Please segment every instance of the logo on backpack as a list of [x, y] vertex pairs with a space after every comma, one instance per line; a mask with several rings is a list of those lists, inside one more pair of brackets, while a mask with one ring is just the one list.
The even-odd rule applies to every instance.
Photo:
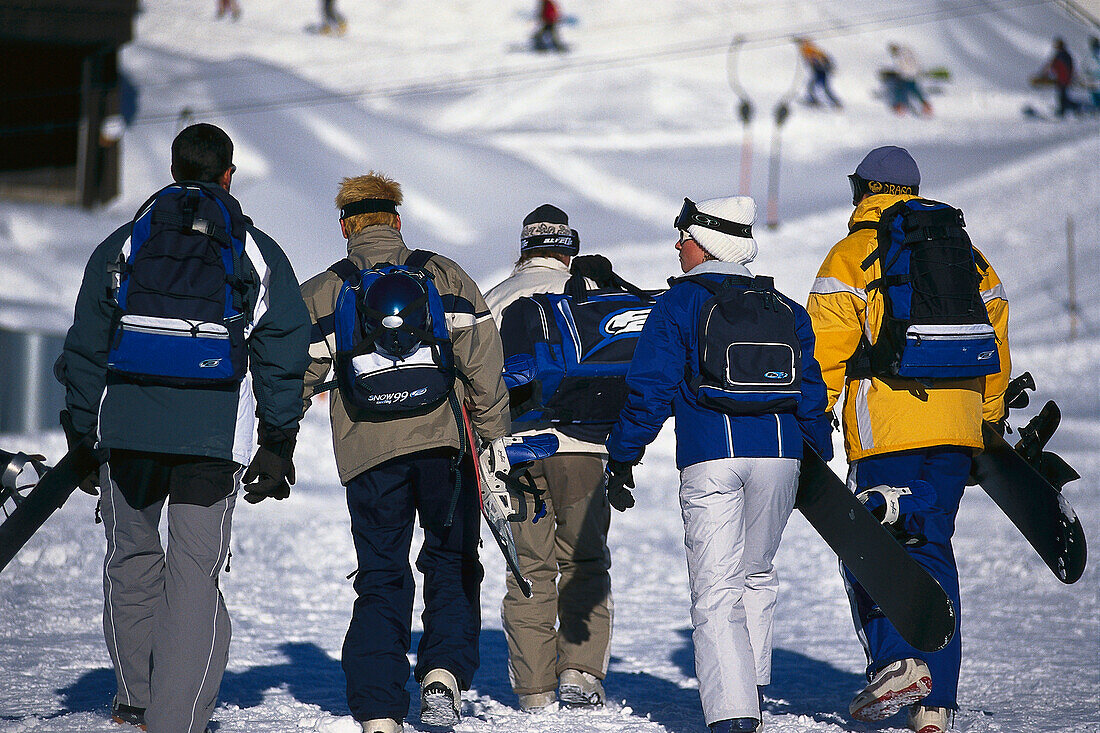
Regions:
[[114, 298], [117, 308], [109, 344], [107, 368], [112, 373], [136, 382], [180, 387], [230, 384], [241, 381], [249, 365], [244, 335], [248, 319], [251, 270], [244, 255], [244, 217], [236, 200], [214, 184], [175, 183], [159, 191], [142, 206], [133, 222], [129, 240], [112, 270], [117, 276]]
[[410, 255], [405, 265], [382, 264], [361, 271], [349, 260], [342, 260], [329, 268], [345, 281], [337, 297], [334, 319], [336, 347], [335, 362], [336, 382], [346, 410], [352, 419], [358, 421], [378, 421], [424, 414], [438, 407], [452, 392], [456, 373], [452, 347], [442, 300], [431, 275], [422, 267], [433, 254], [417, 250]]
[[601, 325], [602, 331], [612, 337], [624, 334], [640, 333], [649, 314], [651, 307], [640, 309], [634, 309], [615, 313], [607, 317]]
[[730, 275], [720, 282], [700, 274], [671, 280], [693, 282], [705, 288], [711, 294], [701, 307], [698, 325], [697, 375], [688, 380], [701, 405], [727, 414], [752, 415], [795, 411], [801, 390], [801, 345], [797, 335], [794, 312], [776, 293], [772, 278], [763, 276]]
[[995, 333], [978, 287], [987, 264], [974, 249], [966, 231], [962, 212], [943, 203], [922, 199], [909, 199], [884, 210], [877, 228], [878, 238], [876, 249], [861, 264], [866, 272], [878, 261], [881, 274], [866, 285], [869, 293], [875, 289], [883, 295], [884, 313], [880, 331], [873, 346], [864, 338], [849, 364], [849, 374], [854, 377], [912, 378], [930, 384], [936, 381], [977, 377], [997, 373], [1000, 369]]

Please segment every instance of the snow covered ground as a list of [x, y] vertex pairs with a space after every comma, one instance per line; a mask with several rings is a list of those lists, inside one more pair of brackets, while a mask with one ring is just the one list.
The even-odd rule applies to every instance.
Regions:
[[[0, 201], [0, 325], [64, 330], [90, 249], [167, 179], [169, 147], [183, 110], [224, 127], [236, 142], [234, 192], [259, 225], [282, 242], [302, 280], [342, 256], [333, 198], [341, 177], [381, 169], [405, 184], [404, 229], [408, 243], [452, 255], [487, 289], [506, 275], [516, 254], [521, 217], [545, 200], [567, 209], [587, 251], [606, 252], [627, 279], [655, 287], [676, 270], [672, 222], [682, 200], [737, 193], [742, 132], [730, 86], [731, 38], [741, 37], [735, 72], [756, 105], [752, 188], [763, 213], [773, 105], [791, 88], [795, 64], [790, 35], [810, 33], [836, 57], [843, 114], [796, 107], [784, 128], [778, 230], [756, 227], [761, 252], [754, 270], [772, 274], [791, 297], [804, 299], [821, 258], [843, 234], [850, 208], [846, 176], [871, 146], [896, 143], [910, 148], [923, 170], [922, 193], [964, 208], [971, 236], [998, 270], [1010, 294], [1014, 371], [1032, 370], [1040, 390], [1019, 425], [1049, 398], [1058, 400], [1065, 418], [1051, 445], [1084, 476], [1065, 490], [1093, 542], [1100, 522], [1100, 189], [1098, 120], [1022, 121], [1024, 103], [1048, 110], [1051, 100], [1026, 86], [1059, 33], [1081, 57], [1086, 30], [1052, 4], [1027, 0], [872, 2], [777, 0], [564, 3], [579, 21], [561, 29], [573, 52], [546, 57], [521, 50], [533, 27], [525, 0], [343, 2], [351, 27], [342, 39], [305, 34], [318, 13], [314, 0], [244, 0], [240, 22], [213, 21], [213, 2], [148, 1], [122, 62], [141, 91], [139, 117], [124, 139], [123, 196], [93, 213]], [[323, 409], [307, 414], [296, 461], [299, 479], [291, 499], [237, 510], [231, 571], [221, 582], [234, 620], [233, 648], [213, 726], [219, 731], [356, 731], [345, 705], [339, 653], [354, 594], [344, 577], [354, 566], [346, 509], [334, 466]], [[964, 498], [955, 539], [962, 583], [964, 658], [956, 729], [969, 733], [1100, 732], [1100, 576], [1094, 563], [1073, 587], [1058, 582], [983, 492], [975, 487]], [[465, 698], [462, 731], [561, 733], [568, 731], [704, 733], [693, 667], [671, 431], [665, 431], [638, 471], [638, 507], [613, 519], [611, 537], [616, 615], [606, 710], [520, 714], [507, 682], [505, 645], [498, 614], [505, 569], [490, 541], [484, 550], [482, 668]], [[0, 578], [0, 733], [118, 730], [105, 716], [114, 680], [101, 638], [99, 574], [103, 542], [90, 498], [79, 493], [47, 523]], [[796, 512], [777, 559], [783, 582], [765, 721], [770, 732], [904, 730], [903, 719], [875, 727], [851, 722], [845, 712], [864, 665], [832, 553]], [[953, 80], [938, 86], [933, 119], [897, 118], [874, 94], [888, 39], [910, 42], [928, 66], [947, 66]], [[1069, 339], [1066, 218], [1073, 219], [1079, 314], [1076, 339]], [[0, 447], [62, 455], [63, 438], [56, 433], [0, 437]]]

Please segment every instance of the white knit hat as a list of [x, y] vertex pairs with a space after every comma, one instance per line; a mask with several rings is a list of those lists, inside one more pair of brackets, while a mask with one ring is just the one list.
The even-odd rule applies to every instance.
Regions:
[[[758, 250], [755, 240], [750, 236], [746, 237], [730, 235], [698, 224], [692, 224], [686, 229], [692, 238], [707, 252], [719, 260], [744, 264], [752, 262], [756, 257]], [[747, 196], [730, 197], [709, 199], [698, 203], [696, 207], [699, 212], [744, 225], [751, 226], [755, 221], [757, 208], [754, 200]]]

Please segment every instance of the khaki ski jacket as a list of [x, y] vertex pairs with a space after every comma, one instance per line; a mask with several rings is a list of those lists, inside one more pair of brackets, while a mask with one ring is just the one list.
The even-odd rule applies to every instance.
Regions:
[[[444, 306], [458, 374], [455, 387], [460, 403], [465, 404], [475, 431], [484, 441], [509, 434], [508, 395], [502, 378], [503, 354], [499, 333], [482, 295], [473, 280], [454, 262], [436, 253], [423, 268], [432, 274]], [[388, 460], [428, 449], [461, 447], [459, 428], [453, 409], [447, 402], [428, 414], [382, 422], [352, 422], [337, 391], [330, 392], [328, 398], [335, 456], [341, 482], [345, 484], [359, 474]], [[342, 280], [328, 269], [305, 282], [301, 290], [313, 324], [310, 347], [311, 362], [304, 379], [304, 412], [311, 402], [310, 395], [330, 374], [335, 356], [334, 311]], [[410, 253], [397, 229], [386, 225], [371, 225], [348, 239], [348, 258], [362, 270], [381, 263], [404, 264]]]

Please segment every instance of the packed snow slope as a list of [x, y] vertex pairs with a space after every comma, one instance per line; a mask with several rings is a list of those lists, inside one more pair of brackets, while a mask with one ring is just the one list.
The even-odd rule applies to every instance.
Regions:
[[[59, 330], [67, 327], [84, 263], [92, 248], [168, 179], [169, 144], [188, 119], [225, 127], [236, 143], [234, 193], [257, 223], [283, 244], [302, 280], [343, 255], [333, 200], [341, 178], [375, 169], [397, 178], [406, 190], [402, 229], [409, 245], [441, 251], [464, 265], [486, 290], [510, 272], [523, 215], [545, 201], [567, 210], [587, 252], [604, 252], [627, 279], [655, 288], [676, 271], [672, 221], [682, 201], [738, 193], [743, 135], [751, 135], [752, 189], [764, 214], [774, 105], [802, 87], [790, 37], [811, 34], [836, 58], [841, 114], [794, 105], [780, 136], [779, 227], [755, 229], [761, 252], [753, 271], [772, 274], [785, 292], [803, 301], [824, 253], [844, 234], [851, 207], [845, 177], [872, 146], [897, 143], [911, 150], [923, 171], [922, 194], [963, 208], [971, 237], [999, 271], [1010, 297], [1014, 373], [1031, 370], [1040, 386], [1033, 404], [1013, 421], [1021, 425], [1047, 398], [1059, 401], [1065, 418], [1051, 445], [1084, 476], [1065, 490], [1093, 542], [1100, 523], [1100, 128], [1097, 119], [1024, 120], [1019, 111], [1027, 103], [1050, 113], [1050, 93], [1027, 86], [1060, 34], [1082, 62], [1087, 28], [1052, 3], [1023, 0], [868, 2], [776, 0], [569, 3], [562, 8], [578, 20], [560, 29], [572, 52], [544, 56], [526, 51], [533, 3], [517, 0], [342, 2], [350, 30], [340, 38], [308, 34], [319, 13], [315, 0], [244, 0], [240, 22], [213, 20], [213, 2], [147, 1], [122, 65], [140, 91], [138, 117], [123, 138], [123, 194], [109, 208], [90, 212], [0, 201], [0, 326]], [[354, 594], [344, 577], [354, 566], [346, 509], [334, 466], [323, 407], [306, 416], [296, 458], [299, 480], [289, 501], [240, 506], [235, 523], [232, 569], [221, 581], [235, 623], [230, 662], [212, 727], [219, 731], [357, 731], [344, 702], [339, 653]], [[1073, 587], [1060, 584], [982, 491], [974, 487], [962, 501], [955, 544], [962, 581], [963, 667], [955, 729], [969, 733], [1093, 733], [1100, 730], [1100, 575], [1093, 564]], [[463, 731], [562, 733], [570, 731], [704, 733], [695, 684], [671, 431], [665, 431], [638, 470], [638, 507], [613, 519], [611, 537], [616, 614], [606, 709], [522, 715], [507, 681], [506, 650], [498, 614], [505, 569], [490, 540], [486, 546], [481, 670], [464, 699]], [[94, 501], [79, 493], [48, 522], [0, 578], [0, 733], [118, 730], [105, 716], [114, 682], [100, 632], [102, 533], [93, 522]], [[777, 558], [783, 584], [777, 616], [775, 666], [764, 715], [769, 732], [900, 730], [904, 719], [870, 727], [847, 719], [847, 702], [862, 683], [863, 663], [833, 554], [796, 512]], [[911, 44], [927, 67], [946, 67], [952, 78], [933, 87], [933, 118], [896, 117], [885, 108], [876, 79], [889, 40]], [[62, 455], [63, 438], [57, 433], [0, 437], [0, 447]], [[747, 131], [737, 118], [737, 87], [758, 113]], [[415, 705], [405, 730], [418, 730]]]

